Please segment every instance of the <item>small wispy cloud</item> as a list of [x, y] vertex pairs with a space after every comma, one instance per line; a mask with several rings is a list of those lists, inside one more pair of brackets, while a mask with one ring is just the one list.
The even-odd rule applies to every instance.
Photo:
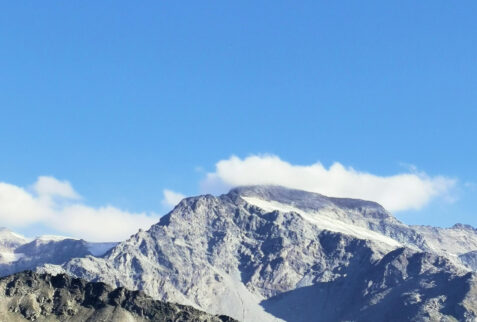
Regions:
[[477, 184], [473, 182], [465, 182], [464, 185], [464, 187], [469, 189], [473, 191], [477, 189]]
[[168, 189], [164, 189], [163, 192], [163, 197], [162, 204], [167, 208], [171, 208], [178, 204], [181, 200], [185, 198], [185, 195], [182, 194]]
[[67, 199], [80, 199], [81, 197], [73, 188], [68, 181], [61, 181], [53, 177], [47, 176], [40, 176], [37, 180], [32, 187], [34, 192], [41, 198], [59, 197]]
[[315, 192], [330, 196], [356, 198], [375, 201], [381, 204], [390, 211], [402, 211], [412, 209], [420, 209], [436, 198], [441, 198], [445, 200], [453, 200], [452, 191], [457, 182], [455, 179], [443, 176], [430, 176], [423, 172], [419, 172], [414, 166], [408, 167], [409, 171], [389, 176], [380, 176], [356, 170], [351, 167], [347, 167], [337, 162], [326, 169], [320, 162], [309, 165], [294, 165], [282, 160], [276, 155], [256, 155], [241, 159], [235, 156], [218, 162], [214, 172], [208, 173], [205, 179], [201, 184], [202, 191], [215, 193], [222, 192], [234, 186], [270, 184]]

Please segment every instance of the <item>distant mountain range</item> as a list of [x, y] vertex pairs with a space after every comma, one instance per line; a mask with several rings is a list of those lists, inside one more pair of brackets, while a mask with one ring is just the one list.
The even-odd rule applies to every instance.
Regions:
[[89, 255], [100, 256], [117, 244], [116, 242], [110, 243], [95, 243], [73, 238], [57, 236], [41, 236], [30, 240], [5, 228], [0, 228], [0, 276], [4, 276], [10, 274], [21, 271], [33, 269], [45, 263], [54, 264], [61, 264], [75, 257], [83, 257]]
[[477, 232], [473, 227], [459, 224], [449, 228], [407, 225], [399, 221], [377, 203], [354, 199], [330, 198], [322, 195], [275, 186], [240, 187], [218, 197], [207, 195], [184, 199], [169, 213], [147, 231], [140, 231], [127, 240], [114, 245], [102, 245], [102, 251], [92, 252], [98, 245], [71, 239], [26, 241], [20, 236], [4, 230], [0, 234], [1, 272], [4, 276], [27, 268], [50, 274], [64, 273], [90, 281], [100, 281], [113, 286], [143, 291], [154, 299], [188, 305], [215, 315], [224, 314], [242, 321], [436, 321], [474, 321], [477, 317]]

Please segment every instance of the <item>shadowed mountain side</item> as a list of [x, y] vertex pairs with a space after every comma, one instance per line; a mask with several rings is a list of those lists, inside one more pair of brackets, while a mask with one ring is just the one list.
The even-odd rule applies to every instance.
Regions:
[[29, 270], [45, 263], [56, 264], [60, 264], [73, 258], [86, 256], [87, 255], [92, 255], [88, 248], [87, 242], [83, 240], [67, 239], [57, 241], [55, 240], [43, 241], [37, 239], [33, 241], [17, 247], [14, 251], [19, 257], [17, 261], [9, 263], [4, 263], [0, 264], [0, 276], [4, 276], [25, 270]]
[[465, 253], [461, 255], [459, 255], [459, 259], [470, 268], [475, 271], [477, 271], [477, 251], [470, 251], [472, 252]]
[[83, 257], [87, 255], [91, 255], [86, 242], [82, 240], [68, 239], [57, 241], [52, 241], [40, 242], [36, 240], [18, 247], [14, 252], [22, 256], [17, 262], [0, 265], [0, 275], [3, 276], [25, 270], [33, 269], [36, 267], [45, 263], [62, 263], [72, 258]]
[[266, 311], [281, 319], [298, 322], [305, 321], [408, 321], [436, 320], [455, 321], [475, 321], [477, 306], [477, 293], [475, 283], [475, 276], [471, 273], [461, 276], [453, 274], [450, 263], [444, 258], [424, 253], [412, 253], [402, 247], [390, 253], [376, 263], [363, 266], [362, 268], [332, 282], [320, 282], [313, 285], [296, 289], [265, 300], [261, 304]]

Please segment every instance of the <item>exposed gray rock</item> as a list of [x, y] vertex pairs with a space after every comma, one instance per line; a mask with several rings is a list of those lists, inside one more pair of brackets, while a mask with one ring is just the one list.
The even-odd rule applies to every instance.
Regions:
[[473, 320], [476, 308], [475, 277], [468, 269], [438, 255], [419, 232], [414, 228], [401, 223], [376, 203], [358, 200], [330, 198], [317, 194], [271, 186], [236, 188], [228, 194], [217, 197], [209, 195], [183, 199], [176, 208], [148, 230], [140, 232], [115, 247], [101, 258], [89, 256], [73, 259], [60, 266], [46, 265], [39, 270], [56, 273], [65, 272], [88, 279], [133, 289], [141, 289], [154, 298], [193, 306], [215, 314], [226, 314], [242, 321], [273, 321], [281, 319], [292, 321], [326, 320], [384, 320], [388, 318], [426, 320]]
[[410, 226], [414, 229], [425, 239], [427, 244], [429, 247], [428, 251], [447, 257], [456, 264], [462, 264], [473, 271], [477, 271], [477, 259], [476, 255], [477, 247], [477, 230], [469, 225], [457, 224], [448, 228], [444, 228], [428, 226]]
[[477, 271], [477, 251], [473, 251], [462, 254], [460, 254], [459, 257], [460, 261], [470, 268], [474, 271]]
[[103, 283], [88, 282], [62, 274], [54, 276], [26, 271], [0, 279], [0, 321], [113, 321], [117, 322], [126, 321], [175, 321], [230, 322], [235, 321], [227, 316], [213, 316], [190, 307], [176, 304], [166, 303], [154, 300], [140, 291], [130, 291], [124, 288], [113, 289], [109, 286]]

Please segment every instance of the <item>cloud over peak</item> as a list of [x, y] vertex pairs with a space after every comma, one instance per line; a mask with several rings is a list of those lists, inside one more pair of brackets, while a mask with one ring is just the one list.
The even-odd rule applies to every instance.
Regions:
[[442, 176], [430, 176], [422, 172], [411, 171], [390, 176], [379, 176], [355, 170], [351, 167], [347, 167], [337, 162], [331, 165], [328, 169], [318, 162], [311, 165], [294, 165], [282, 160], [278, 156], [272, 155], [259, 156], [255, 155], [243, 159], [233, 156], [228, 159], [219, 161], [214, 172], [208, 173], [201, 185], [204, 192], [218, 192], [235, 186], [271, 184], [315, 192], [330, 196], [355, 198], [375, 201], [381, 204], [390, 211], [402, 211], [412, 209], [420, 209], [433, 199], [439, 197], [448, 197], [452, 188], [456, 185], [456, 180]]
[[[453, 190], [457, 183], [455, 179], [443, 176], [431, 176], [412, 167], [404, 172], [388, 176], [380, 176], [345, 166], [337, 162], [327, 168], [319, 162], [309, 165], [295, 165], [285, 161], [274, 155], [254, 155], [243, 159], [233, 156], [216, 163], [215, 171], [207, 174], [201, 185], [201, 193], [223, 193], [235, 186], [272, 184], [319, 193], [329, 196], [355, 198], [376, 201], [389, 210], [395, 212], [422, 208], [435, 199], [451, 200]], [[6, 226], [13, 229], [32, 226], [37, 224], [65, 235], [95, 241], [116, 241], [123, 240], [140, 229], [146, 229], [160, 219], [156, 213], [133, 213], [108, 205], [101, 207], [92, 207], [85, 204], [80, 195], [69, 182], [46, 176], [40, 176], [34, 184], [26, 188], [0, 181], [0, 226]], [[162, 204], [166, 208], [171, 208], [185, 198], [183, 194], [164, 188]]]

